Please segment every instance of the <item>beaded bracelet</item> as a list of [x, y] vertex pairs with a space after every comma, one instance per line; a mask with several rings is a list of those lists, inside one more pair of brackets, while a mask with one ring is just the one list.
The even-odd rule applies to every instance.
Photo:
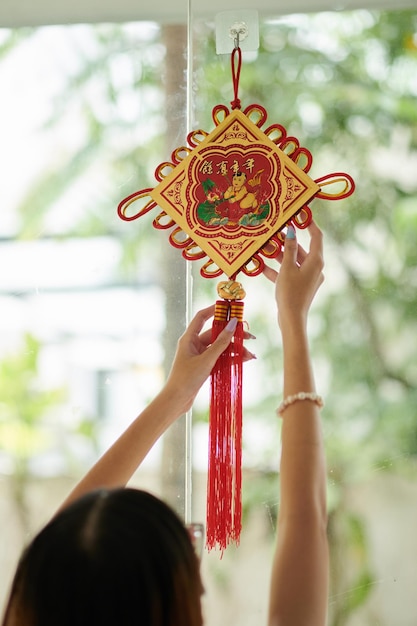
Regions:
[[320, 408], [324, 406], [323, 398], [317, 394], [313, 392], [299, 392], [295, 394], [288, 396], [284, 399], [280, 405], [277, 410], [277, 415], [282, 415], [286, 408], [291, 405], [298, 401], [310, 401], [316, 404]]

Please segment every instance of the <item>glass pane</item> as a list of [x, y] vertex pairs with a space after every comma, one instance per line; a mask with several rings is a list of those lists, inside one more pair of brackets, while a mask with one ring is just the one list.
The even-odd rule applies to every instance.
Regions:
[[[185, 262], [145, 217], [133, 225], [119, 219], [116, 209], [121, 199], [152, 181], [155, 167], [166, 158], [186, 133], [187, 8], [184, 2], [183, 26], [140, 23], [57, 26], [1, 32], [2, 54], [0, 72], [5, 90], [1, 119], [3, 179], [0, 257], [4, 270], [0, 279], [1, 320], [0, 325], [1, 408], [0, 423], [0, 462], [2, 497], [2, 527], [9, 529], [0, 551], [1, 602], [3, 602], [14, 565], [25, 539], [47, 521], [75, 482], [159, 390], [172, 360], [178, 336], [184, 331], [189, 278]], [[185, 417], [158, 443], [132, 483], [162, 494], [182, 516], [185, 512]]]

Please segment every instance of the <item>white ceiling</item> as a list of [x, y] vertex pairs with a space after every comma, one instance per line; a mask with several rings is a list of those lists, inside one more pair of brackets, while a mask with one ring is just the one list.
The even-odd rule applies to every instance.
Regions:
[[[186, 21], [188, 9], [188, 0], [0, 0], [0, 27], [17, 27], [35, 25], [106, 22], [135, 21], [139, 20], [176, 23], [182, 23]], [[252, 2], [239, 0], [191, 0], [192, 15], [197, 18], [213, 20], [216, 14], [226, 10], [257, 9], [261, 16], [278, 16], [282, 14], [328, 10], [350, 10], [362, 8], [391, 9], [409, 8], [417, 10], [417, 0], [257, 0]]]

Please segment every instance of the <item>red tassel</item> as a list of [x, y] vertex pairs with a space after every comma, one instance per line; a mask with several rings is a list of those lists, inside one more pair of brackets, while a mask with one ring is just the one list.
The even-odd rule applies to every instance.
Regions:
[[219, 358], [211, 374], [210, 422], [209, 427], [209, 451], [207, 505], [207, 548], [211, 549], [217, 546], [223, 552], [231, 540], [239, 543], [241, 528], [242, 507], [241, 496], [242, 419], [242, 381], [243, 347], [243, 302], [219, 300], [216, 304], [212, 332], [213, 341], [231, 318], [236, 317], [238, 321], [232, 342]]

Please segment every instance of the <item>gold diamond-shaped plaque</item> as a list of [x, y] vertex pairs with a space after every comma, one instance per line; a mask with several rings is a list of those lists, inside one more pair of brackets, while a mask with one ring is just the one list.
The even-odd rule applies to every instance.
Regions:
[[268, 240], [276, 233], [320, 191], [320, 187], [255, 124], [241, 110], [234, 110], [209, 134], [150, 192], [150, 196], [207, 255], [229, 277], [235, 275]]

